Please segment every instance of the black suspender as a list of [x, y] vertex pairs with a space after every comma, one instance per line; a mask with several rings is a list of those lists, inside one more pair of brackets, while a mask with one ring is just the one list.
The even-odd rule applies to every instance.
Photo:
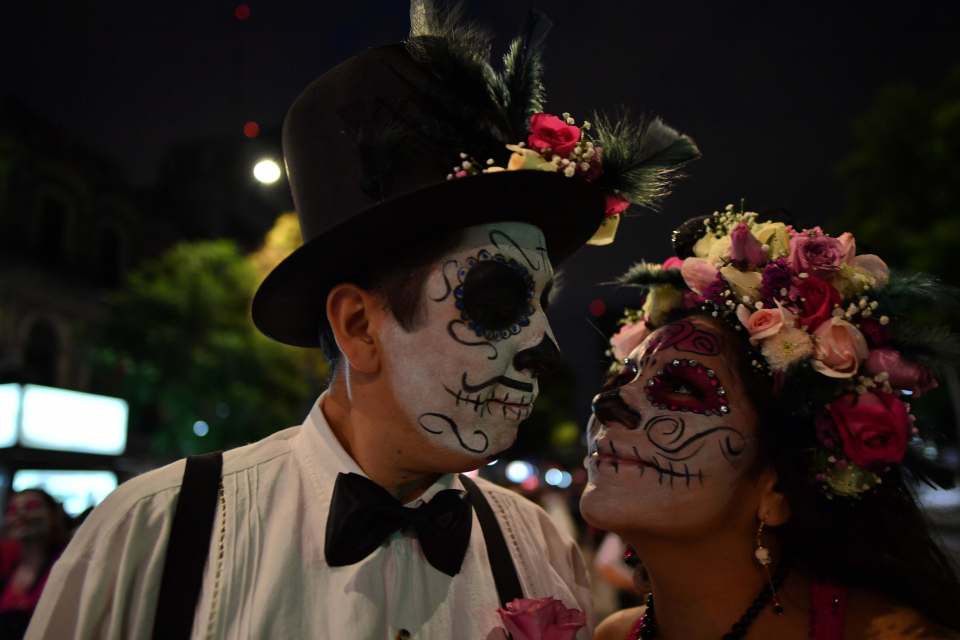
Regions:
[[460, 479], [474, 508], [480, 523], [486, 545], [490, 565], [502, 607], [506, 608], [507, 603], [515, 599], [523, 598], [523, 593], [512, 557], [510, 553], [498, 522], [486, 498], [474, 481], [465, 475], [461, 474]]
[[[154, 640], [189, 639], [201, 589], [203, 573], [212, 533], [222, 470], [222, 452], [187, 457], [183, 481], [174, 516], [163, 571], [153, 633]], [[485, 541], [490, 565], [502, 607], [512, 600], [523, 597], [523, 591], [509, 550], [497, 520], [486, 498], [474, 481], [461, 473], [460, 478], [479, 520]]]
[[189, 639], [200, 593], [204, 568], [211, 539], [222, 471], [222, 452], [187, 457], [183, 480], [173, 520], [162, 576], [153, 632], [154, 640]]

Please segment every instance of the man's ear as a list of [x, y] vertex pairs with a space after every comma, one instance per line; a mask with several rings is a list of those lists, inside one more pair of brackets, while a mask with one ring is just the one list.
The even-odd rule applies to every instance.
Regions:
[[352, 369], [364, 373], [374, 373], [379, 370], [381, 363], [381, 354], [378, 341], [376, 337], [386, 312], [382, 300], [376, 295], [354, 284], [342, 283], [334, 287], [327, 295], [326, 306], [327, 318], [339, 349]]
[[778, 478], [776, 472], [771, 469], [762, 473], [760, 482], [761, 490], [757, 513], [757, 517], [769, 526], [779, 526], [785, 524], [791, 516], [790, 506], [785, 496], [777, 487]]

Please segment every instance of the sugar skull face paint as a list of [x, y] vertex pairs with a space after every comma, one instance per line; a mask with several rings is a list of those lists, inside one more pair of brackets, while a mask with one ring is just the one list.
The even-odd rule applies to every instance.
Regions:
[[701, 318], [690, 318], [664, 327], [650, 335], [628, 358], [621, 373], [594, 399], [594, 412], [589, 425], [589, 453], [585, 462], [589, 479], [580, 504], [586, 519], [597, 527], [615, 530], [645, 530], [659, 533], [700, 531], [713, 525], [738, 498], [740, 487], [755, 455], [756, 415], [738, 379], [724, 360], [722, 330]]
[[559, 351], [544, 310], [554, 274], [540, 229], [524, 223], [498, 223], [465, 229], [462, 243], [436, 265], [427, 278], [422, 316], [415, 330], [407, 332], [390, 318], [381, 337], [394, 391], [407, 417], [433, 444], [478, 459], [488, 458], [509, 447], [515, 440], [519, 423], [530, 414], [539, 391], [537, 376], [558, 362]]

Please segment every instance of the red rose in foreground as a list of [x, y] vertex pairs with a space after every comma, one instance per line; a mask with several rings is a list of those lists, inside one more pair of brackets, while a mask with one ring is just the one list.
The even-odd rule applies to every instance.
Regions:
[[835, 424], [847, 458], [855, 464], [866, 468], [899, 463], [905, 455], [909, 429], [909, 415], [905, 404], [893, 395], [884, 393], [865, 393], [860, 395], [846, 394], [828, 406], [828, 411]]
[[565, 157], [569, 156], [580, 139], [581, 133], [578, 127], [566, 124], [562, 119], [554, 115], [539, 113], [533, 115], [530, 120], [530, 133], [528, 137], [528, 146], [541, 153], [546, 147], [551, 149], [553, 153]]
[[801, 325], [812, 331], [832, 316], [833, 308], [842, 301], [842, 297], [834, 287], [824, 280], [815, 276], [798, 279], [796, 285], [796, 296], [801, 299], [798, 302], [802, 311], [799, 316], [799, 321]]
[[574, 640], [578, 630], [586, 624], [585, 614], [579, 610], [566, 608], [562, 602], [550, 597], [532, 599], [516, 599], [507, 604], [507, 609], [499, 608], [498, 612], [506, 628], [513, 640]]

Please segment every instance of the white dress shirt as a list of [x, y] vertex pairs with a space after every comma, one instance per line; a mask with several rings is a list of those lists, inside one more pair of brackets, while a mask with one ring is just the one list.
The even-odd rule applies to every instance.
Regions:
[[[256, 443], [225, 452], [223, 464], [223, 500], [217, 509], [199, 604], [195, 616], [192, 638], [334, 638], [395, 640], [405, 629], [411, 638], [458, 640], [502, 638], [498, 596], [490, 569], [483, 535], [475, 513], [469, 547], [460, 574], [451, 578], [429, 565], [415, 537], [397, 532], [369, 556], [355, 565], [331, 568], [325, 562], [324, 539], [329, 505], [336, 476], [339, 472], [364, 474], [331, 432], [318, 401], [302, 425], [284, 430]], [[169, 533], [184, 469], [183, 460], [132, 479], [119, 487], [86, 520], [53, 569], [26, 636], [30, 640], [150, 638]], [[498, 520], [527, 598], [551, 596], [591, 617], [588, 574], [577, 547], [538, 506], [512, 492], [481, 479], [477, 480]], [[442, 476], [419, 500], [428, 500], [441, 489], [463, 489], [456, 474]], [[590, 629], [583, 628], [577, 638], [591, 638]]]

